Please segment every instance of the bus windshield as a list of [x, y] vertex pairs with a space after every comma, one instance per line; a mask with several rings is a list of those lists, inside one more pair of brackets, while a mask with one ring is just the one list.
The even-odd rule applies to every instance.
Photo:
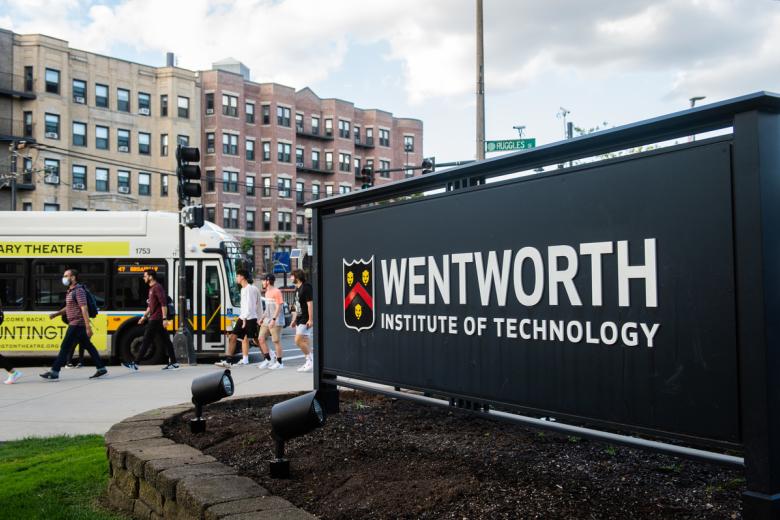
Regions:
[[222, 246], [225, 253], [225, 265], [228, 282], [228, 290], [232, 305], [236, 306], [240, 306], [240, 290], [236, 282], [236, 274], [238, 269], [248, 269], [250, 278], [254, 275], [251, 271], [252, 263], [248, 261], [247, 257], [241, 250], [237, 242], [222, 242]]

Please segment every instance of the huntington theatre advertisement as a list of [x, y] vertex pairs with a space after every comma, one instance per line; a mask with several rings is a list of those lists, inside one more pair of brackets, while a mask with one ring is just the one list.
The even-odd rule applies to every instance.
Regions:
[[322, 334], [324, 371], [328, 373], [503, 404], [523, 410], [550, 413], [602, 423], [702, 437], [725, 443], [738, 441], [737, 365], [731, 208], [730, 149], [725, 142], [698, 147], [651, 153], [604, 165], [597, 164], [570, 171], [526, 177], [469, 190], [459, 190], [323, 217], [320, 241], [322, 258]]

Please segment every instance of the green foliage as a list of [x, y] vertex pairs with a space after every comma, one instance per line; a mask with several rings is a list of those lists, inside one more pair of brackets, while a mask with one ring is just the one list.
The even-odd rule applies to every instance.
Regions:
[[611, 446], [609, 446], [604, 450], [605, 452], [606, 453], [611, 456], [615, 456], [617, 452], [615, 447]]
[[243, 253], [248, 253], [252, 250], [253, 243], [252, 239], [245, 237], [241, 239], [240, 244], [240, 248]]
[[12, 519], [81, 520], [117, 520], [125, 518], [99, 508], [96, 501], [106, 491], [108, 475], [108, 465], [102, 436], [79, 436], [75, 437], [56, 437], [8, 442], [0, 444], [0, 517]]

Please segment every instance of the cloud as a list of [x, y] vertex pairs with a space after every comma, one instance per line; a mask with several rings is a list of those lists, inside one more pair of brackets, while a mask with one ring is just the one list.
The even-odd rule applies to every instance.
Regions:
[[[365, 44], [384, 42], [389, 50], [383, 59], [400, 61], [404, 76], [397, 81], [412, 104], [432, 99], [464, 97], [475, 91], [474, 0], [444, 0], [373, 2], [354, 0], [235, 0], [194, 0], [186, 1], [120, 0], [115, 4], [91, 5], [85, 0], [0, 0], [1, 23], [15, 31], [41, 33], [68, 40], [73, 47], [109, 54], [113, 49], [129, 47], [144, 55], [175, 51], [182, 67], [205, 70], [215, 61], [230, 55], [248, 64], [255, 80], [282, 82], [298, 88], [326, 79], [344, 68], [349, 46], [354, 42]], [[518, 2], [510, 0], [490, 0], [485, 3], [486, 82], [489, 93], [520, 91], [533, 82], [541, 82], [561, 71], [575, 71], [584, 81], [623, 74], [664, 73], [676, 80], [671, 84], [659, 86], [659, 96], [684, 97], [695, 91], [717, 95], [766, 88], [780, 88], [777, 77], [780, 24], [780, 2], [768, 0], [659, 0], [651, 4], [641, 0], [553, 0], [546, 2]]]

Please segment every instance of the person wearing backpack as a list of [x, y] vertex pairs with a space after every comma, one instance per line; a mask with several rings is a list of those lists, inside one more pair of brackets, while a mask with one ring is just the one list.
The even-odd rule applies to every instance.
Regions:
[[94, 298], [78, 280], [79, 274], [77, 270], [72, 268], [65, 271], [62, 278], [62, 284], [68, 287], [65, 298], [65, 308], [49, 315], [52, 319], [64, 315], [67, 319], [68, 327], [62, 342], [59, 353], [51, 369], [39, 376], [49, 381], [58, 381], [61, 369], [68, 361], [77, 344], [83, 345], [95, 362], [97, 370], [89, 379], [99, 378], [108, 372], [97, 350], [90, 340], [93, 334], [89, 318], [97, 315], [97, 307]]

